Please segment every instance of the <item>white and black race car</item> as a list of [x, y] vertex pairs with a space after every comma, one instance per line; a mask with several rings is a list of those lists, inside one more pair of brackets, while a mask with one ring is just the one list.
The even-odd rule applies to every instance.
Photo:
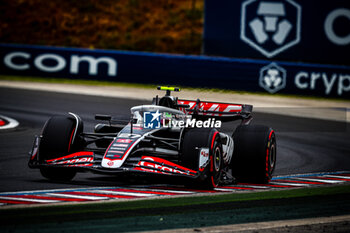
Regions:
[[[83, 132], [83, 122], [79, 116], [73, 113], [51, 117], [44, 126], [40, 136], [36, 136], [30, 156], [29, 168], [39, 168], [42, 175], [52, 181], [70, 181], [77, 172], [89, 170], [96, 173], [117, 174], [135, 174], [182, 177], [185, 183], [211, 189], [221, 185], [237, 182], [268, 183], [272, 176], [276, 162], [276, 139], [274, 131], [270, 127], [259, 125], [251, 125], [252, 105], [209, 102], [204, 102], [200, 100], [182, 100], [170, 95], [172, 91], [179, 91], [179, 88], [167, 87], [157, 87], [167, 92], [163, 98], [154, 97], [152, 104], [136, 106], [131, 108], [131, 120], [123, 124], [108, 115], [96, 115], [94, 119], [106, 121], [105, 125], [100, 123], [95, 126], [95, 132]], [[232, 134], [227, 134], [219, 131], [221, 123], [235, 120], [241, 121]]]

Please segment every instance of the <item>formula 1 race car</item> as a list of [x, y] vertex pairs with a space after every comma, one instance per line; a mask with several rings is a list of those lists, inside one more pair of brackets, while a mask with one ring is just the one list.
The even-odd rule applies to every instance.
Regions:
[[[157, 87], [166, 91], [165, 97], [153, 98], [152, 104], [136, 106], [131, 108], [131, 119], [123, 125], [109, 115], [96, 115], [94, 119], [107, 122], [97, 124], [93, 133], [83, 132], [83, 123], [80, 117], [73, 113], [51, 117], [46, 123], [40, 136], [36, 136], [30, 156], [29, 168], [39, 168], [42, 175], [49, 180], [58, 181], [70, 181], [77, 172], [89, 170], [96, 173], [117, 174], [169, 176], [183, 178], [185, 184], [193, 185], [211, 189], [221, 185], [231, 184], [236, 182], [269, 183], [276, 164], [276, 140], [274, 131], [267, 126], [251, 125], [252, 115], [252, 105], [206, 102], [199, 100], [182, 100], [170, 95], [172, 91], [180, 91], [178, 87]], [[219, 131], [221, 123], [235, 120], [242, 120], [231, 135]]]

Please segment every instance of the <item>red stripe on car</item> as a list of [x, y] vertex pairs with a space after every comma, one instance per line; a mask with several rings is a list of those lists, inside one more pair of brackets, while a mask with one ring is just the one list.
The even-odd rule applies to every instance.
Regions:
[[[266, 154], [266, 177], [268, 180], [269, 181], [270, 181], [269, 176], [269, 147], [267, 147]], [[272, 133], [275, 131], [271, 130], [269, 136], [269, 142], [271, 139]]]
[[72, 142], [73, 137], [75, 130], [74, 128], [71, 134], [69, 143], [68, 147], [68, 151], [69, 153], [70, 149]]
[[213, 147], [216, 135], [218, 134], [218, 131], [216, 131], [213, 136], [212, 139], [211, 145], [211, 149], [213, 149]]
[[89, 157], [93, 156], [94, 153], [92, 152], [87, 151], [83, 151], [81, 152], [77, 152], [69, 155], [54, 159], [48, 160], [45, 162], [50, 162], [66, 159], [77, 157]]

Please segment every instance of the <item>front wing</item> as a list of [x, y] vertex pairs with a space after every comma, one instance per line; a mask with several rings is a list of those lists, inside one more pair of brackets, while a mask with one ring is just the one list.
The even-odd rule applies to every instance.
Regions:
[[196, 178], [200, 175], [200, 171], [196, 171], [182, 166], [164, 159], [153, 156], [142, 156], [139, 161], [134, 163], [132, 167], [128, 166], [129, 167], [110, 168], [106, 168], [101, 166], [101, 160], [93, 152], [87, 151], [83, 151], [74, 153], [54, 159], [42, 161], [39, 160], [39, 154], [37, 149], [39, 144], [39, 138], [35, 138], [34, 145], [31, 154], [29, 164], [29, 168], [52, 167], [60, 167], [73, 168], [81, 170], [90, 170], [102, 173], [133, 173], [154, 174], [176, 176], [188, 177], [192, 178]]

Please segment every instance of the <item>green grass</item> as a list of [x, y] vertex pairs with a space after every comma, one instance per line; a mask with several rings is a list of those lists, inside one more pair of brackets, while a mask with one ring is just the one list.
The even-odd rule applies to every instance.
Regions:
[[[113, 82], [93, 80], [74, 79], [52, 78], [41, 77], [21, 76], [10, 76], [0, 75], [0, 80], [17, 81], [22, 81], [44, 83], [71, 84], [80, 85], [101, 86], [105, 86], [126, 87], [133, 88], [156, 89], [154, 88], [160, 84], [154, 84], [127, 83], [125, 82]], [[220, 93], [231, 94], [252, 95], [273, 97], [272, 96], [287, 98], [300, 98], [314, 100], [321, 100], [344, 101], [350, 101], [349, 99], [336, 98], [324, 97], [306, 96], [286, 94], [276, 94], [272, 95], [267, 93], [261, 92], [252, 92], [232, 90], [227, 89], [211, 88], [205, 88], [195, 87], [197, 88], [191, 87], [181, 86], [182, 92], [187, 90], [191, 91]]]
[[76, 220], [95, 218], [140, 216], [146, 216], [160, 214], [169, 214], [195, 212], [202, 211], [208, 209], [215, 211], [223, 210], [233, 204], [246, 203], [260, 201], [289, 199], [294, 198], [319, 197], [323, 197], [335, 195], [350, 195], [350, 185], [341, 186], [325, 187], [287, 190], [262, 192], [242, 193], [184, 197], [160, 199], [140, 200], [117, 202], [110, 201], [101, 203], [93, 203], [47, 206], [40, 206], [25, 208], [20, 208], [0, 209], [1, 221], [2, 224], [10, 223], [22, 218], [21, 223], [35, 222], [39, 219], [42, 221], [52, 221], [57, 219]]

